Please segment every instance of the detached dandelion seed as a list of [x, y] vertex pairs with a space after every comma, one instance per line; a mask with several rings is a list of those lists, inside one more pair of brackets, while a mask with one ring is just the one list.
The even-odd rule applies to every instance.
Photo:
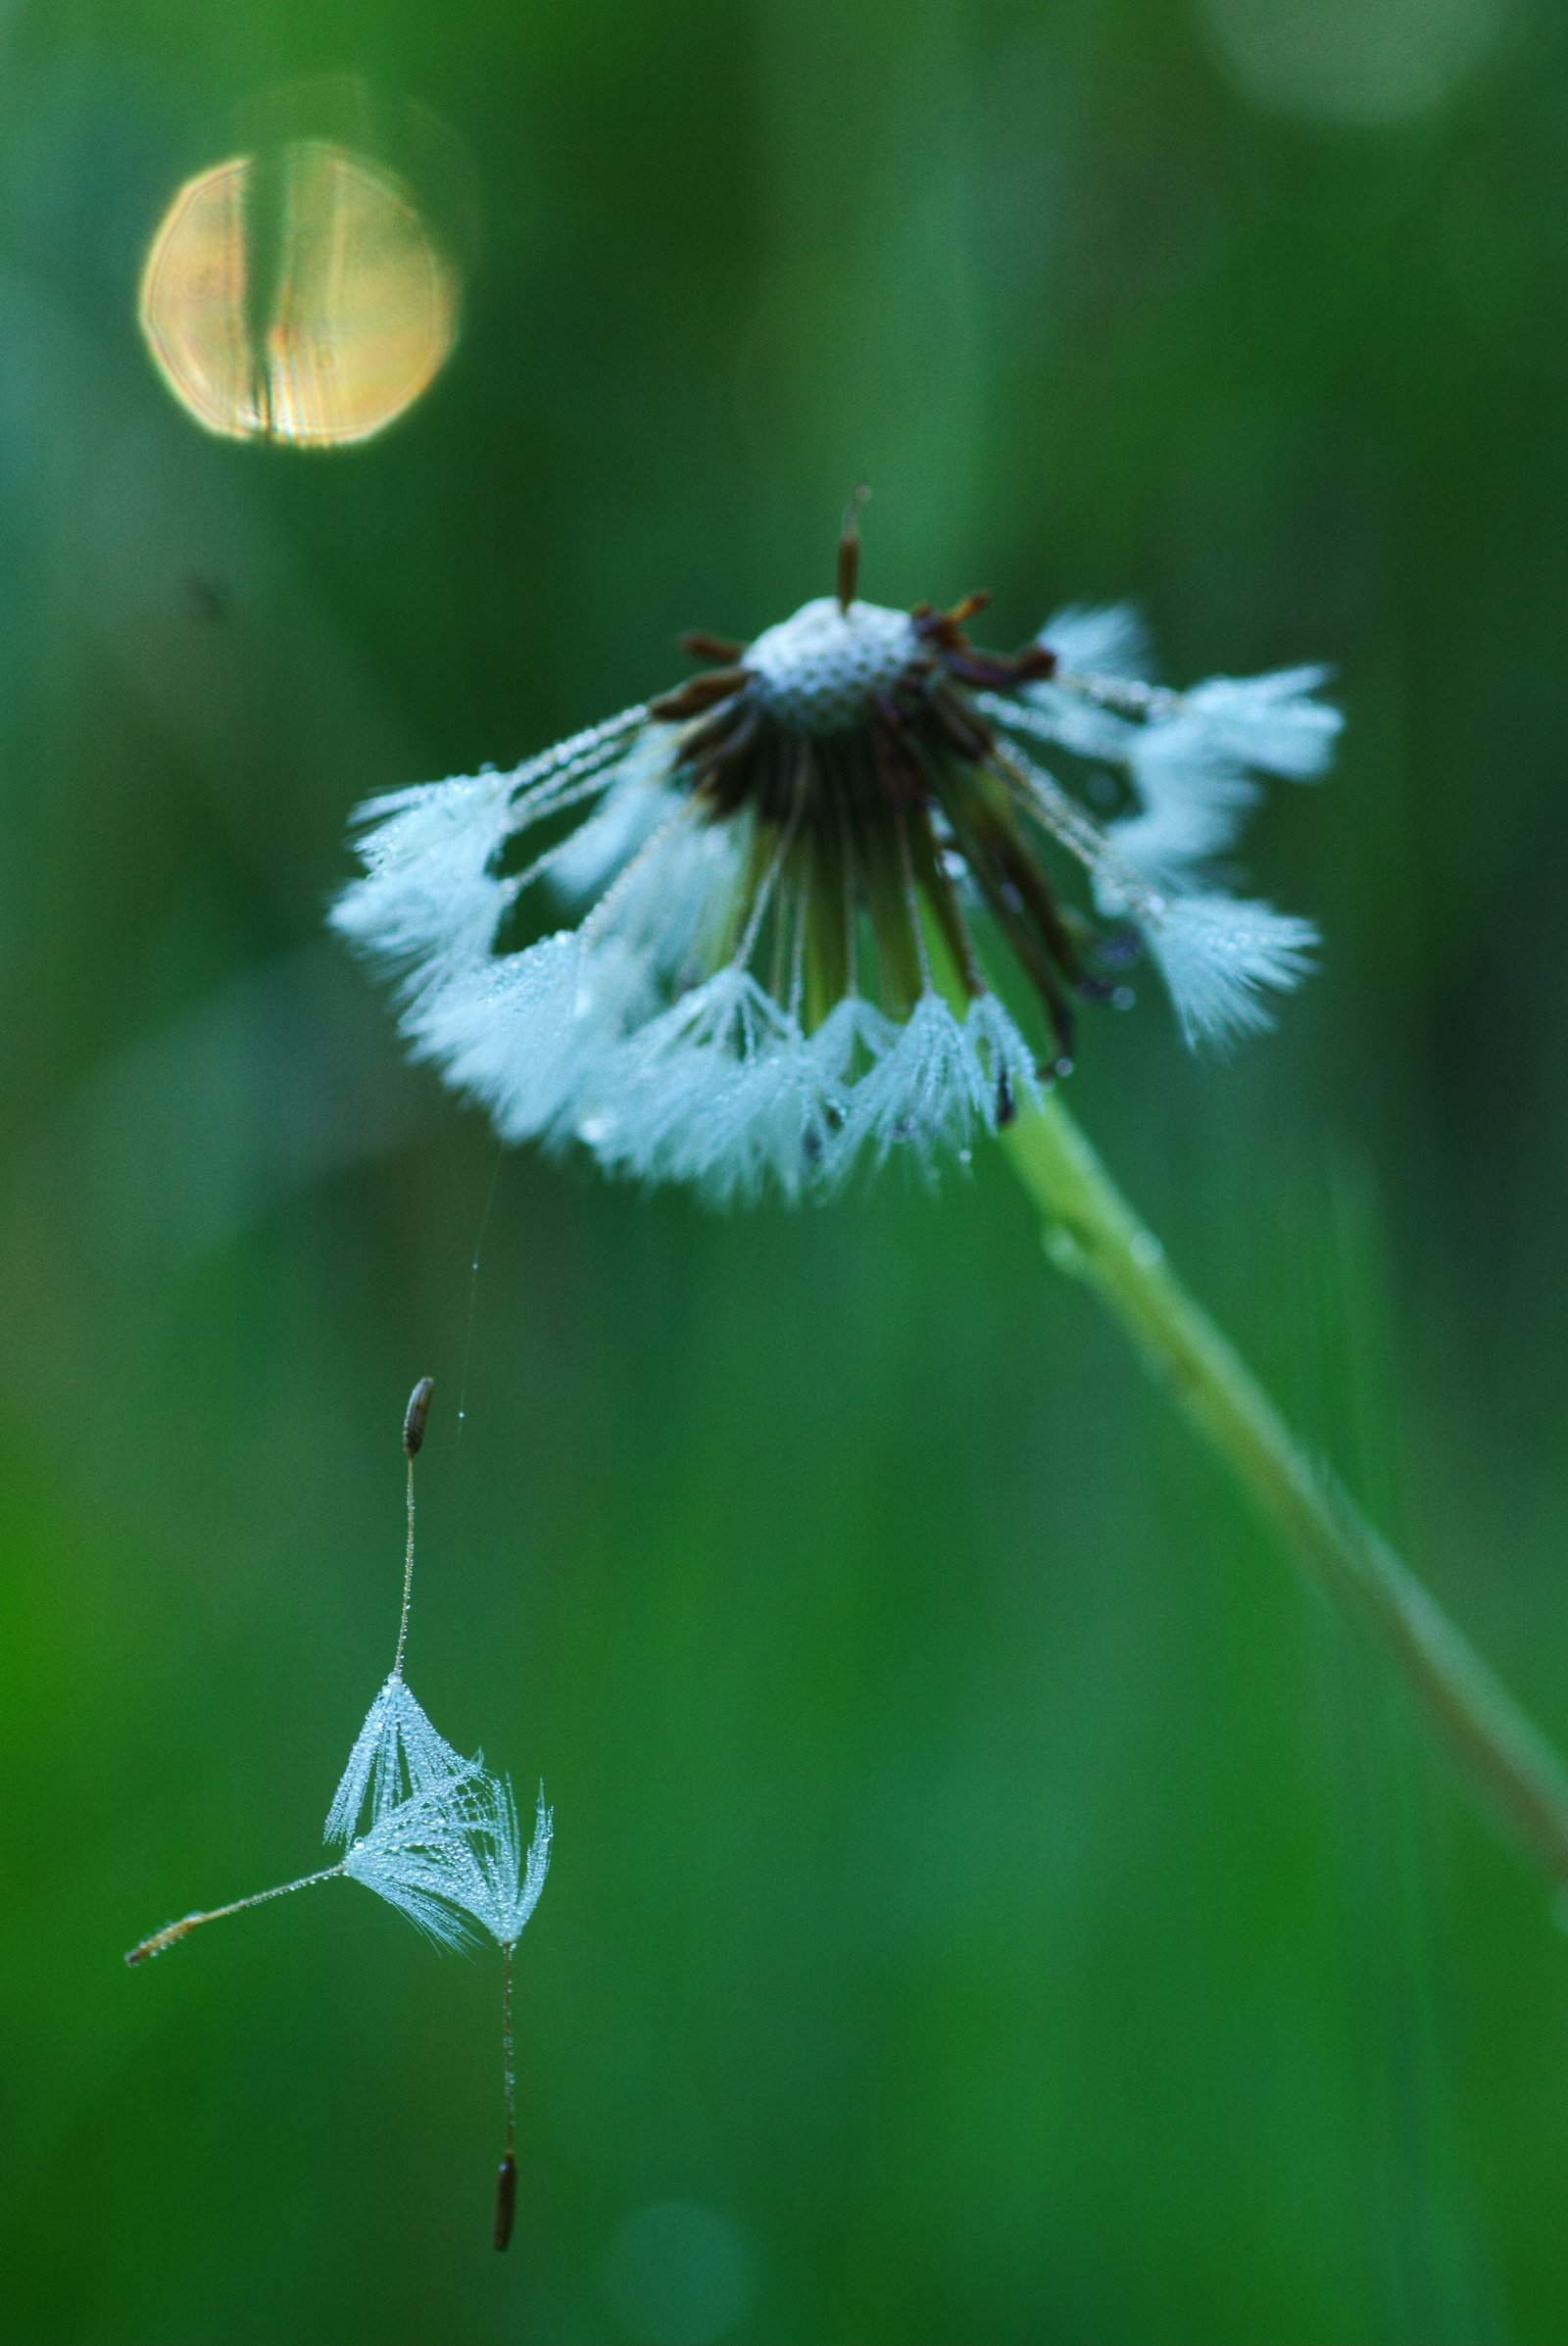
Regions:
[[389, 1809], [336, 1865], [215, 1909], [193, 1913], [155, 1931], [125, 1954], [126, 1965], [137, 1966], [164, 1952], [199, 1927], [340, 1877], [356, 1881], [395, 1907], [438, 1945], [455, 1949], [472, 1936], [461, 1908], [471, 1867], [462, 1830], [462, 1810], [454, 1798], [472, 1775], [466, 1762], [462, 1774]]
[[353, 1837], [368, 1795], [372, 1822], [379, 1823], [405, 1798], [436, 1790], [477, 1773], [479, 1760], [466, 1760], [437, 1732], [404, 1680], [403, 1671], [412, 1597], [416, 1531], [415, 1459], [423, 1442], [434, 1380], [425, 1376], [414, 1387], [404, 1419], [403, 1443], [407, 1464], [407, 1536], [403, 1598], [393, 1671], [375, 1696], [352, 1749], [330, 1806], [323, 1831], [324, 1840], [345, 1842]]
[[163, 1953], [201, 1926], [339, 1877], [346, 1871], [343, 1863], [232, 1902], [217, 1909], [193, 1912], [152, 1933], [127, 1952], [124, 1959], [128, 1966], [135, 1967]]
[[[746, 645], [699, 633], [682, 639], [705, 672], [559, 745], [516, 769], [402, 791], [362, 807], [364, 877], [342, 895], [332, 916], [341, 933], [399, 971], [413, 1050], [488, 1107], [504, 1138], [588, 1148], [606, 1169], [650, 1182], [689, 1182], [716, 1202], [831, 1192], [857, 1164], [906, 1148], [926, 1161], [1006, 1124], [1073, 1062], [1076, 1002], [1117, 1001], [1128, 954], [1146, 946], [1170, 992], [1188, 1043], [1222, 1043], [1269, 1023], [1268, 999], [1298, 984], [1317, 939], [1309, 922], [1232, 898], [1209, 869], [1256, 799], [1259, 773], [1306, 779], [1326, 767], [1341, 720], [1314, 696], [1326, 673], [1315, 667], [1176, 693], [1140, 682], [1141, 635], [1129, 611], [1065, 611], [1016, 655], [980, 650], [965, 629], [989, 599], [977, 593], [948, 611], [886, 610], [858, 599], [860, 489], [844, 518], [835, 591]], [[984, 954], [1000, 949], [1036, 994], [1050, 1040], [1041, 1062], [995, 991]], [[504, 919], [529, 890], [583, 915], [521, 951], [497, 950]], [[1125, 811], [1102, 823], [1041, 759], [1048, 752], [1092, 763]], [[1057, 887], [1059, 859], [1082, 870], [1084, 903], [1070, 904]], [[504, 868], [524, 839], [534, 851], [519, 871]]]
[[413, 1461], [423, 1442], [434, 1385], [434, 1379], [427, 1376], [418, 1380], [411, 1394], [406, 1410], [403, 1434], [403, 1446], [412, 1471]]
[[[424, 1439], [434, 1382], [423, 1377], [412, 1393], [402, 1428], [407, 1469], [408, 1533], [402, 1605], [394, 1669], [360, 1732], [328, 1816], [327, 1836], [348, 1838], [350, 1846], [334, 1865], [214, 1909], [192, 1912], [151, 1933], [125, 1954], [127, 1966], [140, 1967], [206, 1925], [337, 1879], [354, 1880], [392, 1906], [440, 1948], [463, 1948], [482, 1929], [496, 1940], [503, 1954], [503, 2059], [507, 2129], [493, 2220], [494, 2246], [506, 2250], [514, 2228], [517, 2188], [512, 1964], [516, 1942], [543, 1891], [554, 1822], [540, 1789], [535, 1833], [525, 1854], [511, 1785], [488, 1775], [479, 1756], [466, 1761], [438, 1735], [402, 1682], [415, 1558], [415, 1460]], [[368, 1790], [373, 1815], [366, 1833], [356, 1831]]]
[[[461, 1946], [470, 1933], [458, 1909], [472, 1868], [463, 1831], [462, 1789], [483, 1772], [480, 1760], [466, 1760], [439, 1735], [401, 1679], [410, 1608], [415, 1549], [414, 1459], [422, 1442], [434, 1381], [425, 1377], [416, 1386], [405, 1414], [403, 1440], [408, 1465], [408, 1534], [402, 1609], [394, 1673], [377, 1695], [356, 1741], [329, 1812], [324, 1838], [351, 1842], [338, 1864], [215, 1910], [196, 1913], [164, 1927], [127, 1954], [127, 1964], [137, 1965], [164, 1951], [199, 1926], [340, 1877], [355, 1880], [396, 1907], [440, 1946]], [[355, 1833], [368, 1787], [371, 1796], [372, 1824], [363, 1836]]]

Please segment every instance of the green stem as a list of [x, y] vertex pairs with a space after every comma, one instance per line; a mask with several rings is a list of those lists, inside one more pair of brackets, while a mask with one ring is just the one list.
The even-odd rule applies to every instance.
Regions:
[[1058, 1268], [1092, 1286], [1132, 1338], [1149, 1366], [1264, 1517], [1282, 1534], [1312, 1580], [1361, 1621], [1404, 1674], [1431, 1721], [1472, 1782], [1555, 1875], [1568, 1878], [1568, 1777], [1556, 1752], [1400, 1558], [1361, 1514], [1334, 1476], [1307, 1455], [1251, 1373], [1168, 1268], [1159, 1243], [1123, 1198], [1067, 1110], [1053, 1093], [1040, 1110], [1024, 1110], [1002, 1137], [1015, 1170], [1044, 1215], [1046, 1249]]

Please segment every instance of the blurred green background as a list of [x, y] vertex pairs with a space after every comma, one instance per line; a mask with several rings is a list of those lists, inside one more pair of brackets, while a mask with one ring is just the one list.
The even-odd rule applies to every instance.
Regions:
[[[518, 757], [680, 677], [679, 628], [750, 635], [827, 587], [844, 494], [870, 478], [864, 592], [890, 604], [995, 588], [988, 640], [1011, 645], [1068, 599], [1139, 598], [1174, 679], [1329, 658], [1351, 723], [1331, 784], [1275, 793], [1248, 847], [1261, 890], [1325, 928], [1323, 975], [1231, 1066], [1189, 1059], [1152, 988], [1133, 1017], [1089, 1019], [1071, 1101], [1200, 1293], [1538, 1716], [1561, 1737], [1562, 1337], [1561, 26], [1539, 0], [612, 1], [196, 7], [183, 0], [35, 0], [5, 12], [0, 463], [5, 498], [5, 1170], [0, 1191], [6, 1637], [7, 2338], [23, 2346], [1535, 2346], [1564, 2327], [1561, 1931], [1545, 1888], [1478, 1820], [1379, 1667], [1310, 1600], [1083, 1296], [1050, 1271], [1022, 1195], [991, 1152], [931, 1195], [898, 1171], [830, 1209], [725, 1220], [513, 1154], [399, 1052], [379, 991], [321, 932], [351, 807], [368, 792]], [[359, 76], [368, 121], [434, 121], [418, 198], [466, 278], [460, 342], [432, 390], [382, 439], [323, 455], [206, 437], [160, 384], [134, 323], [141, 259], [174, 191], [319, 75]], [[442, 1729], [557, 1802], [557, 1865], [519, 1954], [521, 2204], [511, 2256], [487, 2245], [500, 2119], [497, 1961], [444, 1958], [348, 1883], [237, 1919], [131, 1975], [121, 1951], [166, 1919], [307, 1870], [344, 1752], [391, 1655], [401, 1556], [401, 1406], [434, 1373], [410, 1678]]]

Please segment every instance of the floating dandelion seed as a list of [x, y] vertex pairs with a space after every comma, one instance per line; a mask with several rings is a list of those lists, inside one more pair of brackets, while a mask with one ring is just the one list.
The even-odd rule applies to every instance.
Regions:
[[467, 1943], [472, 1934], [460, 1909], [472, 1865], [463, 1832], [462, 1811], [455, 1797], [472, 1775], [467, 1763], [460, 1763], [463, 1773], [387, 1810], [336, 1865], [216, 1909], [193, 1913], [150, 1935], [125, 1955], [127, 1965], [136, 1966], [161, 1953], [200, 1926], [341, 1877], [356, 1881], [398, 1909], [438, 1945], [451, 1948]]
[[368, 1793], [372, 1820], [377, 1824], [409, 1796], [433, 1791], [478, 1772], [478, 1760], [465, 1760], [437, 1732], [403, 1678], [415, 1557], [415, 1458], [423, 1442], [434, 1381], [426, 1376], [416, 1385], [405, 1415], [403, 1441], [407, 1463], [407, 1541], [402, 1607], [394, 1669], [374, 1698], [353, 1747], [327, 1815], [322, 1837], [328, 1841], [348, 1841], [354, 1834]]
[[[1136, 680], [1144, 648], [1128, 611], [1067, 611], [1016, 656], [979, 650], [964, 629], [988, 598], [902, 612], [858, 601], [858, 499], [841, 534], [836, 596], [810, 603], [748, 646], [701, 634], [683, 640], [710, 666], [679, 689], [584, 731], [519, 767], [398, 792], [363, 807], [366, 877], [347, 888], [332, 913], [340, 932], [401, 971], [406, 1035], [460, 1089], [485, 1102], [505, 1138], [588, 1147], [606, 1168], [650, 1181], [689, 1181], [717, 1201], [832, 1190], [857, 1162], [908, 1145], [923, 1159], [1003, 1124], [1072, 1061], [1073, 1000], [1125, 1001], [1124, 963], [1147, 944], [1190, 1043], [1220, 1042], [1269, 1023], [1264, 996], [1298, 984], [1317, 938], [1308, 922], [1231, 898], [1206, 869], [1255, 799], [1257, 773], [1309, 777], [1327, 765], [1340, 718], [1312, 697], [1325, 672], [1314, 667], [1174, 694]], [[973, 926], [980, 910], [1038, 995], [1052, 1038], [1043, 1068], [992, 988]], [[585, 907], [581, 921], [520, 951], [497, 951], [502, 922], [527, 890]], [[1039, 759], [1052, 749], [1110, 770], [1128, 811], [1100, 823]], [[1063, 903], [1048, 863], [1056, 849], [1085, 868], [1092, 910]], [[504, 867], [525, 834], [537, 850], [520, 870]]]
[[[408, 1537], [402, 1608], [395, 1667], [360, 1733], [327, 1820], [327, 1837], [348, 1838], [351, 1844], [336, 1864], [214, 1909], [193, 1912], [148, 1935], [124, 1956], [128, 1966], [139, 1967], [205, 1925], [340, 1878], [356, 1881], [389, 1903], [440, 1947], [462, 1948], [481, 1930], [494, 1938], [503, 1954], [503, 2053], [507, 2128], [493, 2222], [494, 2246], [506, 2250], [514, 2228], [517, 2186], [513, 2012], [513, 1957], [518, 1939], [538, 1901], [548, 1871], [554, 1821], [540, 1787], [534, 1834], [525, 1852], [511, 1784], [487, 1774], [479, 1757], [466, 1761], [438, 1735], [402, 1681], [415, 1553], [414, 1462], [424, 1437], [434, 1381], [424, 1377], [415, 1387], [404, 1418], [403, 1441], [408, 1466]], [[355, 1830], [368, 1790], [373, 1818], [364, 1834]]]
[[[415, 1387], [405, 1414], [403, 1440], [408, 1465], [408, 1534], [402, 1609], [394, 1672], [378, 1693], [356, 1741], [329, 1811], [324, 1837], [352, 1843], [336, 1865], [215, 1910], [192, 1914], [151, 1935], [125, 1957], [132, 1966], [149, 1959], [204, 1924], [339, 1877], [357, 1881], [399, 1909], [439, 1945], [460, 1946], [471, 1933], [457, 1910], [476, 1869], [465, 1833], [469, 1813], [461, 1795], [483, 1772], [480, 1759], [466, 1760], [439, 1735], [402, 1679], [411, 1599], [415, 1545], [414, 1459], [422, 1443], [434, 1381], [425, 1377]], [[355, 1833], [368, 1789], [371, 1825], [363, 1836]]]

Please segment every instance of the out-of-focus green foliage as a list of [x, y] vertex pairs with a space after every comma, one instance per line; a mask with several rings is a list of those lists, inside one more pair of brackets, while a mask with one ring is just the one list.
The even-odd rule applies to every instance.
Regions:
[[[1072, 1103], [1198, 1289], [1512, 1684], [1560, 1734], [1560, 36], [1537, 0], [1426, 11], [1459, 57], [1401, 101], [1395, 0], [1395, 105], [1290, 101], [1241, 0], [939, 6], [920, 0], [233, 7], [35, 0], [5, 15], [0, 462], [6, 499], [4, 1427], [10, 2169], [4, 2334], [22, 2346], [364, 2346], [732, 2338], [741, 2346], [1545, 2346], [1563, 2324], [1560, 1938], [1542, 1885], [1475, 1820], [1381, 1673], [1308, 1599], [1081, 1296], [1049, 1271], [1023, 1199], [991, 1155], [930, 1197], [896, 1174], [830, 1210], [721, 1221], [518, 1156], [501, 1162], [469, 1324], [470, 1266], [497, 1157], [483, 1126], [399, 1058], [383, 1001], [319, 930], [351, 806], [369, 791], [516, 757], [680, 676], [680, 627], [749, 634], [828, 587], [839, 506], [869, 476], [865, 592], [890, 603], [994, 587], [993, 641], [1015, 642], [1069, 598], [1144, 600], [1175, 678], [1330, 657], [1352, 723], [1329, 787], [1278, 791], [1251, 843], [1264, 891], [1324, 925], [1325, 968], [1271, 1040], [1220, 1069], [1186, 1058], [1152, 989], [1132, 1018], [1090, 1018]], [[422, 198], [469, 277], [456, 356], [401, 425], [356, 452], [316, 456], [204, 438], [157, 380], [134, 324], [140, 260], [174, 190], [319, 75], [357, 75], [380, 119], [441, 125]], [[522, 2194], [511, 2256], [486, 2244], [500, 2120], [497, 1967], [440, 1957], [348, 1883], [239, 1918], [129, 1975], [121, 1950], [168, 1917], [306, 1870], [351, 1735], [391, 1659], [400, 1568], [400, 1408], [420, 1373], [436, 1375], [410, 1676], [443, 1731], [557, 1802], [557, 1864], [518, 1957]], [[1323, 41], [1330, 0], [1276, 9]]]

